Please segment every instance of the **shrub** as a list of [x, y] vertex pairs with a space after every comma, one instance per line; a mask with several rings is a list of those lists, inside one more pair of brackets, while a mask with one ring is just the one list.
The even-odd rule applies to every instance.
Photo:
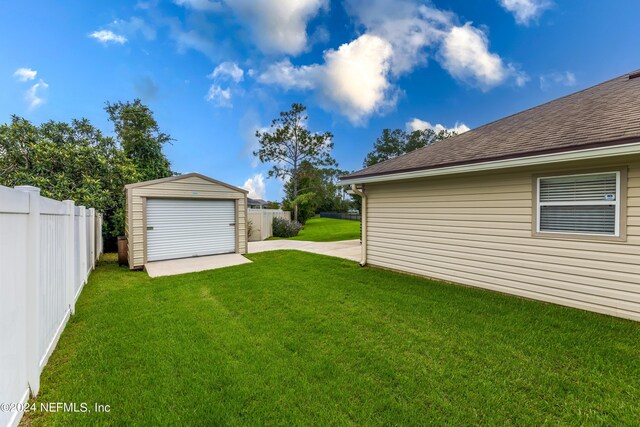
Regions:
[[302, 228], [302, 225], [299, 223], [294, 221], [290, 221], [286, 219], [277, 217], [273, 219], [272, 226], [272, 233], [274, 237], [284, 237], [284, 238], [296, 236]]

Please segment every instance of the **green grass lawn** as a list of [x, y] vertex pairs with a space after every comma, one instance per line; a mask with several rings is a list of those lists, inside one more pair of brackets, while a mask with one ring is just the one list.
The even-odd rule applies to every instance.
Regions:
[[157, 279], [118, 266], [111, 255], [96, 268], [78, 302], [76, 315], [71, 319], [43, 374], [38, 402], [85, 402], [111, 405], [111, 413], [29, 413], [24, 421], [36, 425], [126, 425], [263, 425], [460, 424], [519, 425], [636, 425], [640, 417], [640, 324], [596, 314], [360, 266], [354, 262], [295, 251], [279, 251], [249, 255], [254, 263], [212, 271]]
[[[345, 240], [360, 239], [360, 221], [325, 218], [315, 217], [310, 219], [305, 223], [304, 227], [297, 236], [286, 239], [289, 240], [296, 240], [322, 242], [328, 242]], [[272, 237], [273, 240], [280, 240], [281, 238]]]

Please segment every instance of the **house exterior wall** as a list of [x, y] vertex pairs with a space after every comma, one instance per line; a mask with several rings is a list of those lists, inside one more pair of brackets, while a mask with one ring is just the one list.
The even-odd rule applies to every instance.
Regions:
[[[640, 156], [619, 158], [614, 161], [594, 161], [497, 171], [490, 173], [456, 175], [401, 181], [366, 184], [367, 204], [367, 235], [366, 262], [371, 265], [415, 274], [617, 316], [640, 320]], [[535, 178], [542, 174], [587, 173], [620, 169], [625, 180], [621, 184], [621, 237], [552, 236], [535, 234]]]
[[130, 268], [142, 268], [146, 261], [145, 245], [146, 227], [146, 198], [152, 198], [227, 199], [236, 200], [236, 213], [237, 217], [236, 226], [236, 252], [242, 254], [247, 253], [246, 202], [246, 194], [223, 185], [212, 182], [196, 176], [185, 176], [184, 178], [176, 179], [127, 189], [127, 218], [128, 258]]

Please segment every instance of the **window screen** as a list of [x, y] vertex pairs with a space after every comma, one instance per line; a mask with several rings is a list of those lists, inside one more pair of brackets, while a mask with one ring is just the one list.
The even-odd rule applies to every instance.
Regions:
[[538, 183], [538, 231], [545, 232], [617, 235], [618, 231], [617, 221], [619, 205], [618, 200], [618, 172], [539, 178]]

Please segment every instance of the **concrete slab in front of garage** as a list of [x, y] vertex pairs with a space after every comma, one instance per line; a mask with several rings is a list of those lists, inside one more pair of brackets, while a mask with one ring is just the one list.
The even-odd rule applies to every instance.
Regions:
[[318, 242], [287, 240], [268, 240], [266, 241], [249, 242], [249, 253], [277, 250], [299, 250], [313, 253], [338, 257], [358, 262], [361, 260], [361, 245], [360, 240], [350, 240], [330, 242]]
[[223, 254], [217, 255], [187, 258], [171, 260], [149, 262], [145, 266], [145, 270], [151, 278], [196, 272], [244, 264], [253, 262], [239, 254]]

